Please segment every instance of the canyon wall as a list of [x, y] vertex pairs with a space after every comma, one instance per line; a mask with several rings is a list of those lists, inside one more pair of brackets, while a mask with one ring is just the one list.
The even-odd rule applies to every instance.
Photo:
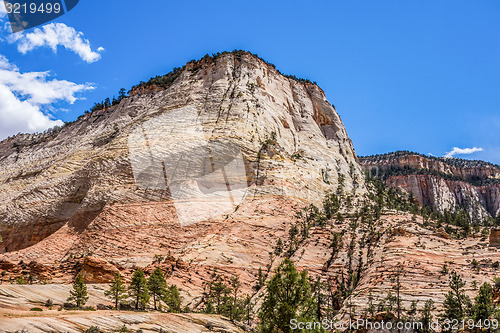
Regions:
[[[10, 252], [34, 245], [65, 226], [80, 233], [108, 207], [123, 204], [143, 204], [172, 201], [173, 183], [167, 184], [162, 169], [171, 177], [180, 169], [189, 169], [193, 178], [202, 177], [182, 191], [200, 193], [200, 200], [214, 203], [203, 186], [213, 185], [213, 180], [201, 168], [205, 165], [197, 144], [192, 141], [187, 127], [196, 125], [198, 136], [210, 144], [204, 149], [225, 159], [241, 152], [242, 161], [233, 174], [240, 179], [225, 179], [230, 186], [242, 185], [238, 200], [229, 208], [234, 210], [243, 199], [270, 196], [285, 196], [304, 203], [321, 204], [324, 192], [337, 186], [339, 176], [344, 179], [346, 191], [364, 191], [363, 178], [352, 144], [336, 111], [317, 85], [283, 76], [271, 65], [248, 53], [236, 52], [191, 62], [178, 72], [170, 86], [144, 85], [134, 88], [130, 95], [117, 105], [87, 113], [62, 129], [44, 134], [22, 134], [0, 142], [0, 231], [3, 241], [0, 245], [0, 252]], [[182, 206], [176, 204], [176, 208], [194, 212], [196, 207]], [[180, 216], [173, 214], [170, 222], [179, 224]], [[212, 163], [213, 172], [227, 166], [216, 166]], [[216, 217], [211, 213], [197, 218]], [[147, 160], [152, 153], [156, 157]]]
[[429, 157], [409, 152], [397, 152], [389, 154], [364, 157], [360, 158], [360, 162], [364, 169], [376, 177], [382, 178], [388, 185], [400, 188], [409, 193], [411, 192], [422, 205], [429, 206], [441, 212], [463, 209], [467, 211], [473, 219], [480, 220], [497, 217], [500, 213], [500, 167], [486, 162], [457, 159]]

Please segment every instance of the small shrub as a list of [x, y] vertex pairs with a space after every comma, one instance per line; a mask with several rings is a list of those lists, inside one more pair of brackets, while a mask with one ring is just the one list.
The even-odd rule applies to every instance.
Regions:
[[120, 302], [120, 310], [130, 311], [134, 309], [134, 307], [128, 302]]
[[155, 263], [159, 264], [165, 260], [164, 256], [163, 255], [155, 254], [154, 257], [154, 262], [157, 262]]
[[495, 289], [499, 289], [500, 287], [500, 277], [496, 277], [494, 278], [493, 279], [494, 287]]
[[126, 333], [131, 331], [126, 327], [125, 323], [120, 329], [119, 332], [122, 333]]
[[471, 263], [472, 267], [477, 270], [479, 271], [479, 262], [475, 259], [473, 259]]
[[33, 311], [40, 312], [44, 310], [38, 307], [33, 307], [35, 308], [31, 308], [30, 311]]
[[23, 277], [18, 277], [15, 279], [15, 283], [21, 285], [27, 284], [27, 283], [24, 279]]
[[76, 305], [72, 303], [68, 302], [64, 302], [66, 303], [63, 303], [63, 308], [67, 310], [71, 310], [76, 308]]
[[53, 305], [54, 305], [52, 300], [50, 299], [49, 299], [45, 302], [45, 306], [50, 309], [52, 309]]
[[97, 303], [96, 309], [99, 310], [111, 310], [112, 308], [113, 307], [103, 304], [99, 303], [98, 305]]
[[302, 154], [301, 153], [297, 151], [298, 152], [296, 152], [291, 155], [291, 159], [294, 161], [296, 161], [303, 158]]
[[99, 327], [95, 326], [92, 326], [88, 328], [85, 332], [86, 333], [101, 333], [101, 329], [100, 331]]
[[471, 282], [471, 286], [473, 290], [477, 290], [478, 288], [478, 284], [476, 280], [474, 280]]
[[492, 263], [492, 268], [498, 269], [500, 266], [500, 262], [498, 261], [496, 261]]

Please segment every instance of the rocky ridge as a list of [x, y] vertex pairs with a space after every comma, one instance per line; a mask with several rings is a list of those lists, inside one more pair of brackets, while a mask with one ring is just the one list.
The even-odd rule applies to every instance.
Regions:
[[490, 163], [479, 161], [471, 161], [453, 158], [439, 158], [426, 156], [410, 152], [397, 152], [388, 154], [364, 157], [360, 157], [360, 163], [365, 170], [382, 179], [389, 185], [402, 189], [408, 193], [412, 193], [422, 205], [431, 207], [440, 212], [465, 209], [474, 220], [482, 223], [500, 215], [500, 167]]
[[[393, 286], [392, 277], [396, 268], [402, 265], [406, 272], [401, 276], [403, 304], [406, 309], [414, 299], [421, 307], [428, 298], [434, 300], [438, 312], [448, 289], [443, 266], [461, 272], [467, 282], [467, 294], [475, 296], [474, 284], [490, 280], [497, 272], [500, 252], [489, 244], [484, 230], [461, 240], [427, 219], [395, 208], [372, 212], [373, 200], [367, 199], [374, 190], [365, 179], [351, 142], [336, 111], [316, 84], [282, 76], [274, 67], [246, 52], [232, 52], [189, 63], [169, 76], [139, 85], [119, 104], [89, 113], [57, 132], [40, 135], [22, 135], [0, 142], [0, 233], [4, 240], [0, 248], [0, 326], [15, 330], [28, 327], [34, 331], [81, 331], [90, 325], [98, 325], [112, 331], [126, 323], [135, 329], [153, 332], [166, 328], [174, 332], [213, 330], [223, 332], [240, 332], [240, 328], [220, 317], [201, 314], [171, 314], [122, 312], [98, 310], [94, 313], [45, 310], [38, 315], [28, 312], [31, 307], [41, 305], [50, 296], [58, 307], [64, 302], [74, 276], [81, 272], [90, 286], [92, 305], [110, 306], [111, 302], [102, 296], [106, 285], [117, 270], [129, 281], [135, 269], [140, 268], [149, 274], [159, 266], [166, 274], [169, 283], [179, 286], [183, 305], [201, 311], [205, 284], [215, 270], [225, 276], [238, 276], [242, 284], [240, 293], [250, 295], [257, 311], [266, 288], [258, 287], [259, 270], [269, 277], [284, 257], [288, 257], [328, 286], [328, 295], [337, 293], [346, 278], [352, 291], [334, 307], [336, 319], [366, 314], [369, 303], [385, 301]], [[171, 171], [167, 159], [174, 152], [196, 162], [200, 158], [189, 137], [170, 130], [170, 136], [154, 129], [157, 122], [170, 126], [172, 118], [209, 141], [222, 144], [209, 146], [224, 159], [239, 155], [233, 148], [237, 145], [243, 156], [246, 191], [240, 203], [222, 214], [214, 214], [191, 224], [181, 225], [175, 195], [159, 175], [168, 179]], [[326, 192], [338, 194], [341, 208], [333, 217], [308, 225], [295, 214], [314, 203], [320, 212]], [[212, 180], [193, 162], [194, 168], [179, 163], [196, 177], [185, 188], [198, 194]], [[137, 163], [154, 145], [162, 159], [137, 173]], [[218, 204], [208, 195], [200, 195], [193, 210], [206, 204]], [[302, 239], [292, 239], [290, 229], [308, 227]], [[242, 184], [237, 171], [227, 184]], [[15, 284], [19, 278], [29, 280], [27, 284]], [[130, 137], [138, 134], [138, 138], [131, 147]], [[161, 143], [173, 143], [167, 150]], [[146, 139], [142, 146], [141, 131]], [[283, 248], [278, 251], [279, 239]]]
[[[66, 225], [75, 230], [82, 231], [108, 207], [115, 205], [169, 201], [171, 195], [164, 188], [151, 189], [138, 186], [131, 163], [129, 138], [143, 123], [182, 109], [193, 110], [207, 140], [222, 140], [238, 145], [244, 158], [246, 179], [249, 189], [247, 196], [286, 195], [303, 201], [319, 203], [323, 194], [340, 176], [346, 179], [346, 187], [363, 191], [363, 178], [351, 142], [337, 113], [318, 86], [284, 77], [275, 68], [249, 53], [237, 52], [190, 63], [176, 75], [176, 79], [164, 90], [154, 85], [134, 89], [130, 96], [117, 105], [86, 114], [77, 121], [50, 135], [20, 135], [0, 142], [0, 234], [4, 241], [0, 245], [0, 252], [10, 252], [34, 245]], [[169, 138], [180, 143], [184, 138]]]

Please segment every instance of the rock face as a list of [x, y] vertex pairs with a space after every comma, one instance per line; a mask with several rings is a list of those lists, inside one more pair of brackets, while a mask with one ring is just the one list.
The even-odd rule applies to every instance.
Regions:
[[492, 228], [490, 231], [489, 240], [489, 245], [495, 247], [499, 247], [500, 245], [500, 229], [496, 228]]
[[[97, 312], [61, 312], [44, 307], [47, 298], [60, 305], [66, 301], [74, 276], [82, 271], [87, 281], [102, 283], [109, 281], [118, 269], [127, 283], [138, 267], [148, 275], [160, 267], [170, 283], [180, 289], [183, 306], [202, 311], [204, 290], [215, 270], [227, 278], [238, 276], [241, 283], [240, 296], [250, 295], [256, 312], [265, 292], [258, 273], [269, 276], [285, 257], [325, 284], [323, 304], [330, 304], [337, 319], [366, 314], [370, 303], [381, 304], [394, 289], [393, 275], [400, 266], [402, 303], [407, 310], [414, 300], [419, 302], [419, 310], [427, 299], [433, 299], [439, 311], [448, 288], [444, 268], [461, 272], [468, 285], [490, 281], [499, 268], [500, 251], [489, 246], [484, 231], [459, 240], [453, 226], [441, 227], [427, 218], [387, 209], [377, 211], [350, 141], [336, 112], [317, 85], [282, 76], [274, 67], [247, 53], [237, 52], [189, 63], [173, 74], [136, 87], [120, 104], [90, 113], [57, 132], [40, 135], [20, 135], [0, 143], [0, 232], [4, 241], [0, 245], [0, 327], [8, 327], [10, 331], [36, 327], [40, 330], [73, 331], [93, 325], [112, 331], [126, 325], [133, 329], [180, 332], [238, 332], [242, 330], [222, 317], [197, 314], [170, 314], [107, 311], [112, 302], [103, 295], [108, 283], [89, 285], [89, 305], [98, 307]], [[494, 167], [479, 163], [473, 171], [419, 158], [407, 158], [412, 167], [397, 175], [388, 173], [387, 182], [415, 193], [418, 199], [442, 209], [455, 207], [476, 197], [481, 214], [498, 211], [497, 184], [474, 185], [473, 181], [497, 178]], [[329, 189], [338, 193], [339, 213], [313, 223], [314, 214], [295, 215], [312, 203], [320, 207]], [[402, 166], [390, 159], [371, 161], [363, 159], [364, 168]], [[28, 309], [43, 306], [43, 314], [35, 316]], [[14, 284], [25, 279], [34, 284]], [[436, 172], [418, 173], [411, 168]], [[474, 297], [476, 292], [470, 288], [467, 295]]]
[[[174, 196], [166, 186], [151, 186], [151, 179], [163, 178], [163, 169], [167, 172], [174, 170], [176, 165], [160, 165], [162, 161], [169, 160], [161, 146], [154, 152], [162, 157], [151, 162], [151, 166], [139, 170], [133, 165], [148, 155], [136, 153], [145, 150], [130, 139], [144, 130], [143, 148], [150, 143], [150, 137], [158, 128], [149, 129], [150, 125], [165, 119], [184, 125], [194, 116], [202, 137], [211, 144], [222, 141], [225, 146], [237, 147], [241, 153], [245, 179], [237, 179], [245, 185], [244, 198], [277, 195], [292, 197], [300, 201], [320, 204], [323, 193], [337, 183], [339, 177], [345, 179], [345, 190], [364, 191], [363, 178], [352, 144], [334, 107], [326, 100], [324, 92], [314, 84], [286, 78], [269, 65], [251, 54], [241, 52], [227, 54], [190, 63], [178, 74], [175, 80], [167, 89], [152, 85], [136, 89], [118, 105], [82, 116], [79, 120], [55, 133], [17, 136], [0, 142], [0, 231], [3, 241], [0, 245], [0, 252], [10, 252], [34, 245], [66, 226], [74, 232], [82, 232], [109, 207], [117, 207], [121, 204], [139, 204], [171, 201]], [[184, 146], [174, 151], [186, 158], [186, 163], [177, 165], [180, 169], [191, 164], [204, 163], [196, 160], [198, 154], [188, 153]], [[178, 143], [190, 144], [185, 137], [157, 136], [151, 141], [164, 142], [167, 137], [171, 148]], [[182, 193], [190, 192], [188, 186], [195, 186], [197, 191], [210, 180], [205, 177], [185, 186]], [[171, 211], [169, 216], [157, 217], [164, 222], [182, 224], [181, 218]], [[217, 214], [201, 215], [198, 220], [208, 217], [217, 217]], [[180, 198], [173, 205], [180, 212]], [[206, 194], [200, 200], [212, 202]], [[194, 207], [182, 207], [193, 213]], [[228, 153], [221, 148], [218, 154]]]
[[116, 267], [105, 260], [104, 259], [91, 257], [89, 256], [84, 259], [82, 268], [81, 273], [85, 282], [92, 283], [107, 283], [112, 281], [115, 273], [120, 271]]
[[360, 157], [361, 164], [365, 167], [373, 167], [386, 168], [392, 166], [397, 166], [405, 168], [412, 168], [420, 170], [428, 170], [465, 179], [500, 179], [500, 167], [496, 165], [482, 161], [457, 159], [458, 158], [440, 158], [423, 155], [407, 151], [399, 151], [397, 152], [372, 156]]
[[484, 162], [430, 157], [408, 152], [397, 152], [390, 154], [360, 158], [360, 162], [364, 169], [380, 176], [388, 185], [400, 188], [413, 195], [423, 205], [432, 207], [441, 212], [462, 209], [466, 210], [474, 219], [481, 221], [498, 216], [500, 212], [500, 167]]

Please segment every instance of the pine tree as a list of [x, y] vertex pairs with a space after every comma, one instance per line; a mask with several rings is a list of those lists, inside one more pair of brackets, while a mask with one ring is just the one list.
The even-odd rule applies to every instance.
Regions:
[[494, 310], [494, 306], [492, 302], [493, 294], [493, 288], [489, 283], [485, 282], [480, 288], [478, 294], [475, 299], [475, 303], [473, 308], [473, 312], [474, 318], [476, 322], [483, 321], [490, 318]]
[[164, 295], [163, 296], [163, 300], [168, 307], [168, 311], [170, 312], [177, 313], [181, 312], [181, 301], [180, 294], [178, 289], [176, 285], [171, 285], [166, 291]]
[[213, 302], [215, 309], [216, 314], [222, 314], [226, 313], [228, 306], [229, 308], [228, 300], [228, 296], [230, 292], [229, 288], [225, 283], [224, 277], [216, 273], [210, 283], [210, 291], [209, 297]]
[[125, 88], [121, 88], [119, 91], [118, 102], [119, 102], [125, 98], [127, 97], [126, 94], [126, 90]]
[[425, 303], [423, 309], [419, 311], [421, 314], [420, 321], [422, 324], [422, 332], [430, 332], [430, 325], [433, 319], [432, 312], [434, 309], [434, 302], [432, 299], [428, 299]]
[[445, 297], [445, 300], [443, 304], [443, 312], [442, 317], [445, 319], [453, 320], [455, 319], [460, 320], [466, 317], [469, 311], [471, 304], [469, 297], [465, 294], [464, 289], [465, 283], [459, 275], [454, 271], [452, 271], [450, 278], [449, 286], [451, 289]]
[[123, 281], [119, 272], [115, 272], [114, 279], [110, 286], [109, 290], [105, 290], [105, 296], [106, 296], [113, 300], [115, 304], [115, 309], [119, 310], [119, 308], [120, 300], [125, 299], [128, 297], [126, 287]]
[[161, 302], [162, 296], [166, 294], [167, 285], [166, 280], [162, 271], [158, 266], [148, 279], [148, 288], [150, 293], [153, 297], [154, 309], [157, 310], [157, 300]]
[[327, 220], [334, 218], [335, 216], [338, 212], [340, 208], [340, 201], [337, 195], [333, 193], [328, 193], [323, 203], [323, 207], [325, 216]]
[[79, 273], [76, 277], [73, 286], [73, 290], [70, 291], [70, 295], [67, 300], [69, 302], [75, 302], [77, 308], [80, 308], [84, 306], [88, 300], [87, 288], [85, 283], [84, 282], [82, 274], [83, 273]]
[[265, 280], [266, 278], [264, 274], [263, 273], [262, 269], [259, 267], [258, 273], [258, 277], [257, 282], [256, 289], [259, 290], [265, 285]]
[[277, 244], [276, 244], [274, 252], [275, 255], [278, 256], [282, 253], [283, 249], [283, 243], [281, 239], [282, 238], [278, 238]]
[[238, 294], [241, 283], [238, 277], [237, 276], [230, 278], [230, 286], [232, 295], [230, 298], [231, 306], [229, 315], [231, 320], [240, 320], [243, 313], [242, 314], [242, 309], [239, 303]]
[[305, 270], [299, 273], [290, 259], [285, 258], [275, 272], [275, 275], [269, 280], [266, 287], [267, 293], [265, 297], [258, 316], [260, 320], [259, 326], [261, 333], [270, 333], [279, 332], [286, 333], [291, 332], [291, 327], [290, 323], [292, 319], [297, 319], [297, 321], [315, 321], [316, 305], [314, 297], [312, 297], [311, 287], [308, 280], [308, 275]]
[[246, 321], [247, 326], [250, 326], [253, 316], [254, 315], [253, 308], [255, 304], [252, 301], [252, 299], [250, 295], [246, 295], [243, 301], [243, 305], [244, 313], [243, 320]]
[[395, 269], [393, 277], [391, 279], [394, 284], [392, 288], [396, 293], [395, 298], [396, 313], [397, 317], [397, 321], [401, 320], [402, 307], [401, 292], [402, 285], [400, 279], [401, 281], [401, 276], [404, 275], [403, 265], [400, 262]]
[[410, 307], [407, 312], [410, 318], [413, 318], [417, 311], [417, 308], [418, 302], [415, 300], [414, 299], [411, 303]]
[[210, 314], [214, 313], [228, 317], [234, 321], [240, 321], [244, 315], [245, 311], [244, 306], [244, 300], [238, 297], [238, 295], [241, 285], [238, 277], [234, 276], [229, 278], [222, 276], [214, 271], [211, 276], [211, 280], [204, 283], [204, 297], [203, 301], [205, 306], [204, 312]]
[[149, 292], [146, 279], [142, 270], [139, 269], [134, 272], [131, 282], [129, 286], [129, 295], [135, 299], [135, 309], [138, 310], [140, 305], [141, 308], [145, 308], [150, 298]]

